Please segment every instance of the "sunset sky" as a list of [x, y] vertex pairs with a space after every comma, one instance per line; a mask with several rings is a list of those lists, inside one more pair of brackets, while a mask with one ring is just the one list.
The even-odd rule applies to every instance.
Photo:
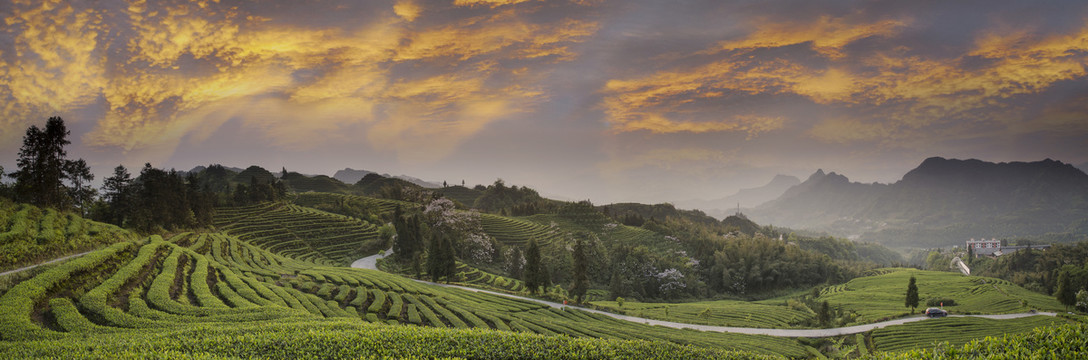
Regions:
[[805, 177], [820, 167], [863, 182], [892, 182], [930, 156], [1001, 161], [1057, 160], [1080, 165], [1088, 160], [1088, 1], [599, 1], [467, 0], [329, 1], [307, 2], [286, 0], [174, 2], [160, 1], [0, 1], [0, 165], [11, 172], [25, 128], [59, 114], [73, 131], [69, 157], [87, 159], [100, 180], [118, 164], [186, 169], [212, 163], [329, 175], [345, 167], [473, 185], [502, 178], [509, 184], [528, 185], [547, 195], [605, 203], [616, 201], [658, 202], [720, 197], [768, 182], [776, 173]]

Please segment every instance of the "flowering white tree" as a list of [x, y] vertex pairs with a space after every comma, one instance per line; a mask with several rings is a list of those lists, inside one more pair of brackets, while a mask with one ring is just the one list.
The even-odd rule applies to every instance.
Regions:
[[445, 233], [458, 244], [460, 255], [462, 259], [475, 262], [493, 262], [495, 250], [492, 238], [484, 232], [480, 223], [480, 215], [476, 210], [468, 211], [457, 210], [453, 202], [445, 197], [434, 200], [427, 204], [424, 210], [424, 214], [433, 231], [441, 231]]
[[687, 284], [684, 281], [684, 274], [675, 268], [670, 268], [668, 269], [654, 275], [654, 276], [660, 283], [659, 289], [664, 296], [669, 297], [675, 293], [685, 288]]

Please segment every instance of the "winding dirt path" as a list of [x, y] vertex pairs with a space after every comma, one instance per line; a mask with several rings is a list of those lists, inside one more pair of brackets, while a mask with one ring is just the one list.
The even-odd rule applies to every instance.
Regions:
[[[531, 298], [457, 285], [435, 283], [421, 280], [413, 280], [421, 283], [438, 286], [490, 294], [539, 303], [555, 308], [560, 309], [568, 307], [592, 313], [599, 314], [626, 321], [682, 329], [691, 329], [703, 331], [737, 333], [755, 335], [765, 335], [781, 337], [797, 337], [816, 338], [848, 335], [867, 332], [875, 329], [930, 319], [921, 315], [868, 324], [858, 325], [848, 327], [821, 329], [786, 329], [752, 328], [689, 324], [636, 317], [618, 314]], [[1046, 312], [1008, 314], [994, 315], [950, 315], [950, 317], [975, 317], [1000, 320], [1013, 319], [1034, 316], [1056, 316], [1056, 313]], [[364, 269], [377, 270], [376, 261], [385, 255], [372, 255], [358, 260], [352, 263], [351, 267]], [[392, 253], [390, 248], [385, 254]]]
[[4, 272], [0, 272], [0, 276], [5, 276], [7, 275], [25, 271], [32, 269], [36, 267], [49, 264], [66, 260], [88, 254], [94, 250], [80, 253], [66, 256], [58, 258], [40, 263]]

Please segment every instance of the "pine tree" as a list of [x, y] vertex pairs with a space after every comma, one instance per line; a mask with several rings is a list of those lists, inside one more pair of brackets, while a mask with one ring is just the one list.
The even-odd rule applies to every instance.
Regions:
[[570, 295], [575, 297], [575, 302], [581, 304], [588, 289], [589, 285], [587, 270], [587, 261], [585, 253], [585, 243], [580, 235], [576, 241], [572, 254], [573, 262], [573, 281], [568, 291]]
[[[453, 278], [456, 272], [456, 260], [453, 239], [443, 234], [442, 239], [443, 239], [440, 243], [440, 251], [439, 266], [443, 275], [446, 277], [446, 282], [449, 283]], [[437, 231], [436, 231], [436, 233], [442, 233]]]
[[916, 285], [916, 280], [914, 276], [911, 276], [909, 282], [905, 302], [906, 307], [911, 307], [911, 313], [913, 313], [919, 304], [919, 298], [918, 289]]
[[825, 300], [820, 305], [818, 313], [818, 321], [820, 325], [825, 327], [829, 325], [831, 321], [831, 312], [829, 302]]
[[427, 271], [431, 278], [431, 282], [438, 282], [441, 278], [445, 277], [448, 283], [455, 268], [455, 263], [452, 246], [448, 238], [443, 232], [435, 231], [432, 234], [428, 248]]
[[63, 182], [68, 176], [66, 169], [68, 162], [65, 158], [67, 154], [63, 147], [71, 143], [66, 138], [70, 134], [60, 117], [50, 117], [43, 130], [34, 125], [27, 129], [17, 162], [18, 170], [10, 175], [15, 178], [16, 182], [14, 186], [15, 194], [17, 200], [43, 207], [50, 207], [58, 209], [66, 209], [69, 205], [68, 189]]
[[131, 175], [123, 165], [118, 165], [114, 170], [113, 176], [104, 179], [102, 190], [104, 199], [108, 203], [106, 218], [101, 220], [112, 223], [116, 225], [123, 226], [125, 221], [130, 215], [132, 208], [132, 180]]
[[539, 247], [535, 237], [530, 242], [529, 246], [524, 255], [526, 260], [522, 273], [525, 285], [531, 294], [536, 294], [543, 285], [543, 281], [544, 275], [541, 266], [541, 257]]
[[74, 161], [68, 161], [66, 164], [66, 172], [70, 181], [73, 185], [69, 192], [70, 197], [74, 200], [75, 205], [81, 216], [86, 216], [87, 212], [87, 208], [94, 199], [97, 190], [89, 186], [94, 177], [89, 168], [85, 160], [79, 159]]
[[1066, 311], [1071, 306], [1076, 304], [1075, 293], [1071, 283], [1070, 273], [1063, 269], [1059, 274], [1057, 285], [1057, 289], [1054, 294], [1054, 295], [1060, 303], [1066, 306]]

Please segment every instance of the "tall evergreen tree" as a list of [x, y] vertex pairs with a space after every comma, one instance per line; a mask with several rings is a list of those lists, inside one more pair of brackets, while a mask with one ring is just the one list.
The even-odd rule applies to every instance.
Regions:
[[210, 192], [206, 185], [202, 187], [200, 181], [195, 173], [188, 173], [185, 180], [187, 201], [190, 205], [197, 225], [204, 226], [211, 223], [214, 213], [214, 208], [216, 200], [216, 195]]
[[118, 165], [114, 170], [113, 176], [105, 178], [102, 189], [104, 198], [108, 205], [104, 221], [123, 226], [126, 219], [132, 208], [131, 200], [132, 194], [131, 190], [133, 181], [131, 175], [123, 165]]
[[540, 250], [537, 242], [534, 238], [530, 240], [529, 246], [524, 255], [526, 260], [522, 273], [524, 282], [531, 294], [536, 294], [540, 287], [544, 285], [544, 280], [545, 275], [542, 268]]
[[396, 257], [402, 260], [407, 260], [411, 259], [412, 251], [410, 242], [412, 235], [408, 219], [403, 215], [403, 211], [401, 207], [397, 206], [394, 211], [393, 222], [396, 233], [396, 238], [393, 244], [393, 251]]
[[905, 302], [906, 307], [911, 308], [911, 313], [913, 313], [919, 304], [919, 298], [918, 289], [916, 285], [916, 280], [914, 276], [910, 276]]
[[1071, 281], [1070, 275], [1068, 271], [1062, 270], [1059, 274], [1057, 285], [1057, 289], [1054, 294], [1054, 295], [1060, 303], [1066, 306], [1066, 311], [1071, 306], [1076, 304], [1075, 293]]
[[408, 263], [418, 274], [420, 271], [420, 258], [425, 248], [423, 232], [420, 218], [418, 214], [408, 216], [403, 214], [399, 206], [395, 211], [394, 216], [394, 227], [396, 231], [396, 239], [393, 244], [393, 250], [396, 257], [399, 261]]
[[585, 251], [585, 243], [581, 235], [576, 238], [576, 242], [572, 252], [573, 264], [573, 281], [569, 289], [570, 295], [574, 296], [576, 303], [582, 303], [589, 286], [587, 270], [587, 261]]
[[66, 168], [67, 164], [65, 146], [71, 143], [66, 138], [70, 134], [60, 117], [50, 117], [43, 130], [34, 125], [27, 129], [17, 162], [18, 170], [10, 175], [15, 178], [15, 196], [17, 200], [43, 207], [50, 207], [58, 209], [66, 209], [70, 202], [67, 188], [63, 182], [67, 177]]
[[68, 161], [66, 165], [66, 170], [69, 180], [72, 184], [69, 194], [81, 216], [86, 216], [88, 207], [93, 200], [96, 194], [96, 189], [90, 186], [91, 181], [93, 181], [94, 177], [89, 168], [85, 160], [79, 159], [74, 161]]
[[818, 321], [821, 326], [825, 327], [830, 325], [831, 319], [831, 312], [829, 302], [825, 300], [820, 305], [818, 313]]
[[440, 231], [433, 231], [428, 248], [427, 261], [427, 271], [433, 282], [438, 282], [441, 278], [445, 278], [448, 283], [455, 271], [455, 261], [452, 243], [446, 234]]
[[456, 259], [454, 247], [454, 241], [447, 235], [439, 231], [435, 231], [435, 233], [442, 233], [442, 240], [440, 243], [440, 256], [438, 265], [441, 269], [442, 273], [446, 278], [447, 283], [452, 280], [456, 272]]

